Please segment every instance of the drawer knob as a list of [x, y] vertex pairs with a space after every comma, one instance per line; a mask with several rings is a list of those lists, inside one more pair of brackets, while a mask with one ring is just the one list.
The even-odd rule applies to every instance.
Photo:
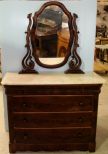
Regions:
[[84, 103], [82, 102], [79, 103], [80, 106], [84, 106]]
[[25, 123], [28, 122], [28, 121], [25, 117], [23, 120]]
[[25, 103], [23, 103], [23, 107], [27, 107], [27, 104]]
[[79, 119], [80, 124], [81, 123], [85, 120], [81, 117]]
[[25, 133], [23, 137], [25, 141], [26, 140], [28, 139], [28, 135], [26, 134]]
[[82, 137], [83, 136], [81, 132], [80, 131], [77, 135], [78, 137]]

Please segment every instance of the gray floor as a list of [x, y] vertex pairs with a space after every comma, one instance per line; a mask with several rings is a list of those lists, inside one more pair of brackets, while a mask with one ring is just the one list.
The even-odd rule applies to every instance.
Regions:
[[[98, 113], [97, 130], [97, 135], [96, 144], [97, 146], [95, 154], [108, 154], [108, 74], [106, 75], [102, 74], [104, 75], [100, 75], [106, 79], [106, 83], [103, 85], [99, 98], [99, 104]], [[3, 111], [4, 113], [3, 105], [2, 88], [0, 85], [0, 154], [9, 154], [8, 147], [8, 132], [5, 131], [4, 126], [4, 120]], [[89, 154], [89, 152], [84, 152], [76, 151], [66, 152], [60, 151], [62, 152], [33, 152], [35, 153], [29, 152], [25, 154], [28, 154], [59, 154]], [[23, 154], [25, 153], [21, 153], [19, 154]]]

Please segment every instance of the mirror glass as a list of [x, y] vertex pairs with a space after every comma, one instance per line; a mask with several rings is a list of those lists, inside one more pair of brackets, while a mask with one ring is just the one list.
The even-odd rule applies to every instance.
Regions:
[[[39, 60], [44, 64], [48, 64], [49, 66], [49, 62], [50, 60], [50, 64], [53, 65], [63, 62], [67, 53], [67, 50], [70, 38], [70, 33], [68, 23], [68, 17], [59, 6], [53, 5], [49, 5], [51, 6], [47, 6], [39, 15], [37, 19], [37, 24], [35, 33], [36, 37], [36, 54], [39, 58]], [[47, 58], [49, 59], [46, 59]]]

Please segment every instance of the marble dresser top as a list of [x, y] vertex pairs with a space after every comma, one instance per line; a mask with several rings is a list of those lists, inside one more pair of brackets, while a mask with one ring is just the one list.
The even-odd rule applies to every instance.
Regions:
[[61, 85], [66, 84], [101, 84], [105, 82], [105, 80], [103, 78], [96, 74], [92, 72], [93, 73], [79, 74], [65, 74], [59, 73], [55, 74], [53, 73], [45, 74], [47, 73], [35, 74], [26, 74], [10, 73], [6, 73], [6, 74], [3, 79], [1, 83], [3, 84], [1, 85], [45, 85], [60, 84], [58, 85], [63, 84]]

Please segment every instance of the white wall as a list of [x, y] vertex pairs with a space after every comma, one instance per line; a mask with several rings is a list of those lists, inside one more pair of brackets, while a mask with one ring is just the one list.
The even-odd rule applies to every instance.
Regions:
[[[26, 49], [24, 48], [25, 42], [25, 36], [24, 32], [25, 32], [27, 27], [28, 21], [26, 17], [28, 13], [34, 12], [38, 10], [40, 7], [45, 1], [41, 0], [34, 1], [8, 0], [3, 0], [5, 1], [0, 1], [0, 46], [2, 49], [2, 70], [3, 74], [7, 72], [8, 71], [12, 71], [19, 72], [22, 68], [21, 63], [22, 59], [26, 52]], [[82, 61], [82, 69], [87, 72], [93, 70], [94, 47], [95, 38], [96, 12], [96, 0], [62, 0], [62, 1], [69, 11], [73, 12], [78, 14], [79, 18], [77, 22], [78, 24], [78, 28], [80, 32], [79, 37], [79, 42], [80, 48], [79, 46], [78, 53], [80, 54]], [[61, 68], [55, 69], [55, 71], [65, 71], [68, 66], [69, 65], [65, 65], [65, 66]], [[37, 70], [42, 71], [47, 71], [50, 69], [44, 69], [38, 66], [36, 66]]]

